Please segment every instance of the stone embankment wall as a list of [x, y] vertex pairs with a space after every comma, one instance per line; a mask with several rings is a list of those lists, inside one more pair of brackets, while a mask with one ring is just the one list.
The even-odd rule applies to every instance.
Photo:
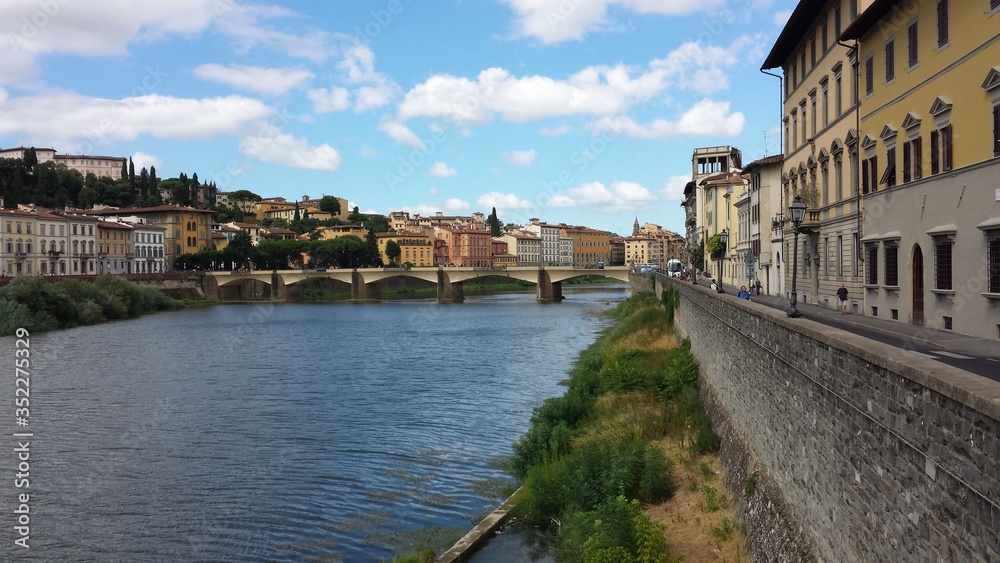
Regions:
[[756, 561], [1000, 561], [1000, 383], [846, 332], [803, 319], [789, 319], [783, 312], [659, 275], [652, 281], [657, 294], [669, 285], [678, 289], [681, 297], [675, 321], [680, 334], [688, 338], [702, 369], [702, 398], [722, 439], [722, 459], [728, 470], [728, 487], [742, 516], [751, 553]]
[[198, 300], [205, 299], [202, 283], [198, 276], [194, 274], [166, 274], [127, 275], [123, 276], [134, 282], [154, 287], [170, 297], [177, 299], [185, 299]]

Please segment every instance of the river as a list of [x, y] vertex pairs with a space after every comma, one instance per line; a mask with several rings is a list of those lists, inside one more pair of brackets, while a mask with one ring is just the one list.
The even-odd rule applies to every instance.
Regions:
[[[457, 306], [419, 300], [370, 304], [232, 305], [201, 308], [30, 336], [30, 414], [26, 428], [14, 425], [14, 338], [0, 338], [0, 359], [7, 359], [3, 387], [8, 446], [0, 456], [1, 560], [25, 557], [48, 561], [220, 561], [379, 561], [407, 543], [417, 529], [423, 537], [439, 529], [466, 528], [499, 503], [498, 484], [509, 477], [495, 466], [528, 426], [531, 410], [545, 399], [563, 393], [559, 384], [576, 355], [610, 322], [603, 312], [628, 295], [626, 285], [579, 289], [568, 286], [562, 304], [538, 304], [533, 295], [515, 294], [470, 298]], [[30, 487], [14, 488], [18, 444], [12, 433], [30, 433]], [[30, 550], [15, 546], [18, 494], [29, 494]]]

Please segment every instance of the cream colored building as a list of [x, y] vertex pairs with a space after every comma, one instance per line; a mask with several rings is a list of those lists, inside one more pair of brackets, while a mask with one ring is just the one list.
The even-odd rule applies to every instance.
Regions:
[[[116, 180], [122, 177], [122, 168], [129, 161], [125, 158], [119, 157], [84, 155], [59, 155], [53, 148], [34, 148], [38, 163], [51, 162], [64, 165], [70, 169], [77, 170], [84, 176], [91, 172], [98, 177], [106, 177]], [[25, 152], [29, 150], [28, 146], [9, 149], [0, 149], [0, 158], [23, 159]]]
[[[783, 199], [782, 178], [783, 155], [776, 155], [756, 160], [747, 165], [743, 171], [748, 178], [749, 231], [748, 236], [748, 244], [752, 252], [755, 246], [758, 253], [755, 260], [756, 275], [755, 279], [761, 281], [761, 294], [778, 296], [785, 294], [783, 272], [786, 262], [782, 247], [783, 241], [783, 216], [787, 206]], [[758, 207], [754, 209], [755, 200]]]
[[[808, 208], [805, 222], [800, 227], [798, 261], [797, 294], [800, 301], [836, 308], [836, 289], [844, 282], [851, 295], [860, 295], [862, 282], [859, 242], [862, 225], [861, 193], [858, 189], [860, 141], [858, 135], [856, 58], [848, 48], [838, 43], [839, 36], [856, 18], [859, 12], [871, 4], [871, 0], [831, 0], [813, 2], [801, 1], [792, 13], [762, 66], [762, 70], [783, 69], [783, 123], [784, 152], [782, 210], [775, 210], [781, 222], [787, 221], [787, 205], [799, 194]], [[791, 288], [794, 231], [786, 223], [783, 230], [783, 254], [787, 259], [784, 271], [786, 292]]]
[[4, 276], [16, 277], [28, 275], [34, 275], [40, 273], [40, 258], [37, 253], [38, 247], [37, 235], [38, 231], [38, 217], [34, 212], [11, 209], [0, 209], [0, 260], [2, 267], [0, 272]]

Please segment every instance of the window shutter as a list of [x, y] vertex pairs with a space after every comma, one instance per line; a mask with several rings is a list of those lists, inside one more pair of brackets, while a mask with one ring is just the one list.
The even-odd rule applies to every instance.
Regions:
[[993, 106], [993, 125], [994, 147], [994, 157], [1000, 157], [1000, 104]]
[[931, 174], [937, 174], [940, 172], [939, 157], [939, 139], [940, 135], [938, 130], [932, 130], [930, 138]]
[[890, 40], [885, 46], [885, 81], [888, 82], [894, 80], [894, 40]]
[[918, 22], [914, 21], [908, 28], [908, 67], [913, 68], [918, 62]]
[[950, 171], [952, 168], [952, 126], [949, 125], [941, 129], [942, 143], [942, 171]]
[[949, 43], [949, 24], [948, 20], [949, 16], [948, 4], [948, 0], [939, 0], [937, 7], [937, 24], [938, 46], [941, 47]]
[[910, 148], [911, 150], [911, 143], [908, 141], [903, 143], [903, 183], [906, 183], [910, 181], [911, 177], [910, 173], [911, 159]]
[[917, 136], [911, 143], [913, 154], [912, 158], [913, 160], [913, 180], [919, 180], [922, 176], [922, 138]]
[[888, 188], [894, 185], [895, 159], [895, 148], [887, 149], [886, 168], [878, 184], [886, 184]]
[[873, 93], [874, 83], [874, 65], [873, 58], [869, 58], [866, 62], [866, 94], [870, 95]]
[[991, 10], [994, 9], [1000, 8], [1000, 0], [991, 0], [990, 5]]

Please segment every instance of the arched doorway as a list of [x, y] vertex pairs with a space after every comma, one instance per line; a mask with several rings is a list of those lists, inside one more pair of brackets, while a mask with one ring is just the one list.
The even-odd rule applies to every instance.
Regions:
[[915, 244], [913, 250], [911, 273], [912, 271], [912, 324], [924, 326], [924, 291], [923, 260], [921, 248]]

